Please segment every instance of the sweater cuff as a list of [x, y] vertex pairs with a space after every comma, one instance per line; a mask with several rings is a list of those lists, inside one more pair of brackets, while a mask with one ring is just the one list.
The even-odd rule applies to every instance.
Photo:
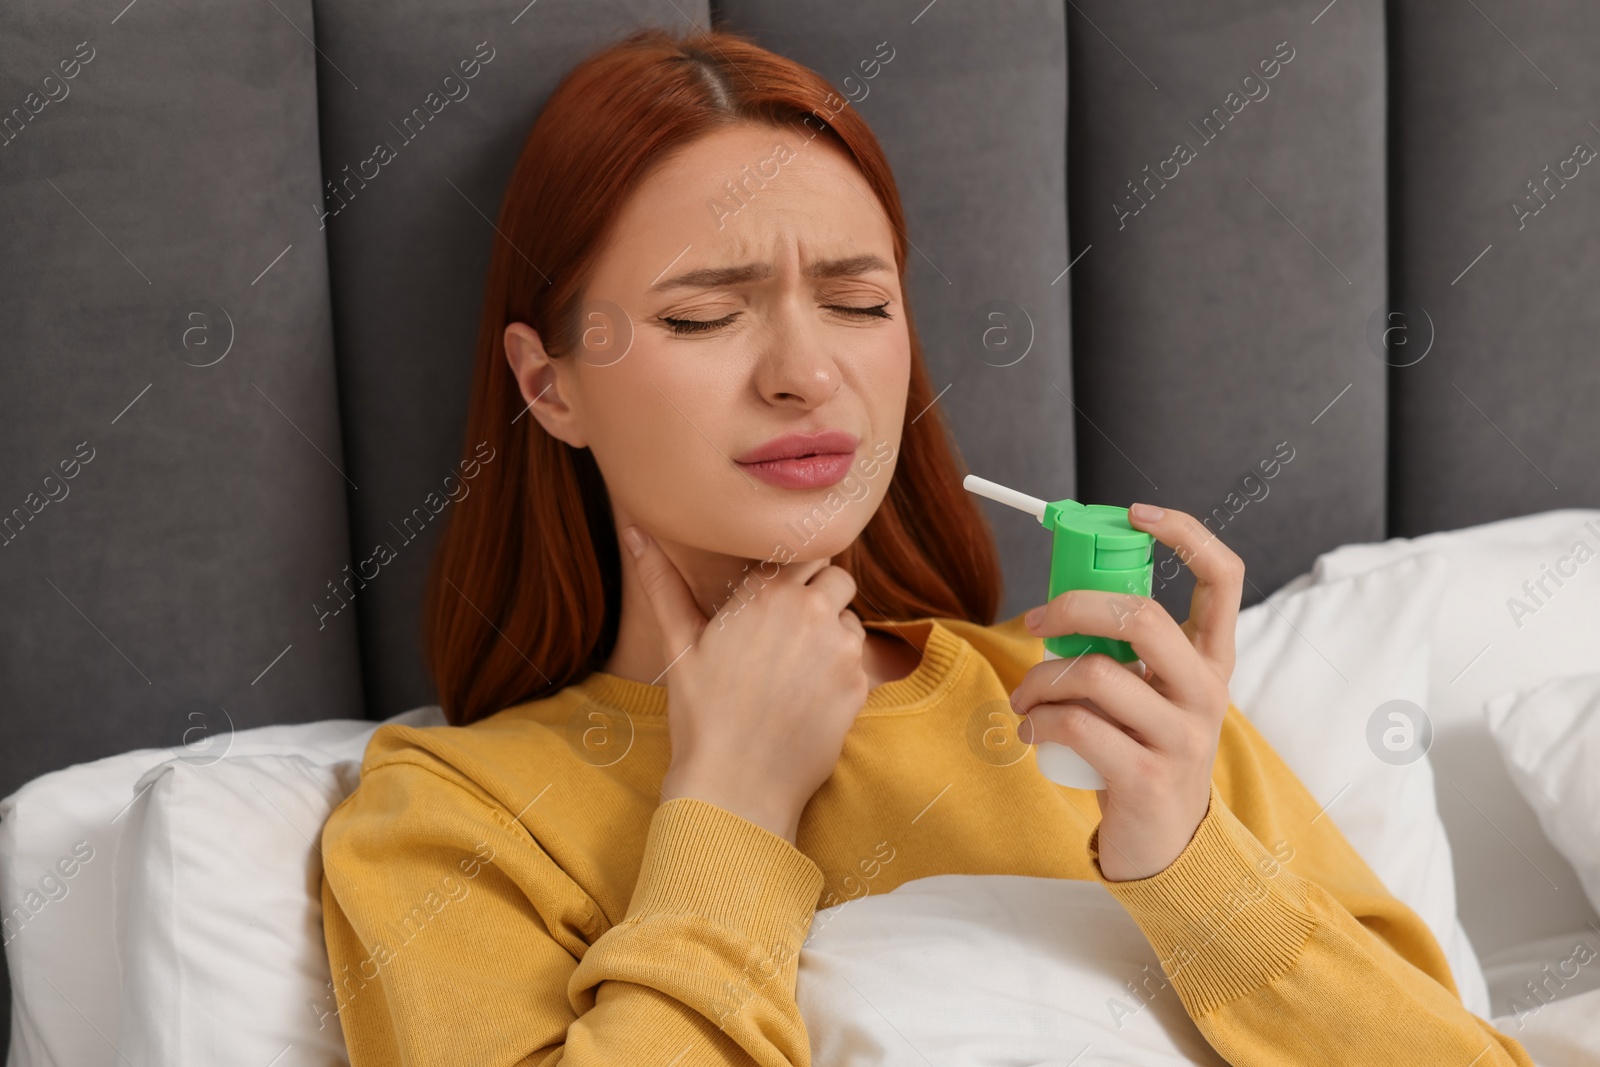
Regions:
[[715, 804], [692, 797], [676, 797], [661, 804], [653, 814], [634, 891], [624, 922], [665, 914], [688, 914], [712, 922], [758, 945], [787, 944], [797, 949], [807, 934], [825, 878], [814, 862], [787, 840]]
[[1158, 955], [1163, 975], [1174, 985], [1192, 1016], [1197, 1017], [1276, 979], [1293, 965], [1317, 921], [1306, 906], [1304, 882], [1286, 869], [1231, 812], [1212, 781], [1209, 806], [1192, 839], [1168, 867], [1146, 879], [1108, 881], [1100, 870], [1097, 825], [1088, 842], [1093, 874], [1133, 917]]

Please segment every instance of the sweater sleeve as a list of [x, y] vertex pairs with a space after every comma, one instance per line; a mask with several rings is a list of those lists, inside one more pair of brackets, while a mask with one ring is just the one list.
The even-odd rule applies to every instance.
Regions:
[[330, 816], [322, 835], [324, 933], [334, 980], [333, 997], [353, 1067], [473, 1064], [494, 1067], [660, 1063], [809, 1065], [809, 1044], [795, 999], [798, 958], [824, 878], [816, 865], [789, 842], [722, 808], [693, 798], [673, 798], [652, 814], [638, 878], [626, 914], [613, 925], [520, 822], [474, 786], [416, 762], [396, 761], [367, 768], [357, 789]]
[[1099, 827], [1088, 838], [1092, 871], [1137, 922], [1161, 961], [1161, 977], [1173, 985], [1186, 1010], [1213, 1048], [1233, 1067], [1265, 1067], [1287, 1063], [1348, 1067], [1402, 1063], [1423, 1067], [1535, 1067], [1522, 1045], [1470, 1013], [1461, 1003], [1438, 943], [1417, 914], [1390, 895], [1329, 819], [1312, 820], [1316, 806], [1308, 791], [1232, 708], [1222, 750], [1246, 748], [1229, 772], [1249, 808], [1281, 821], [1269, 828], [1297, 841], [1286, 862], [1231, 811], [1213, 775], [1209, 807], [1189, 844], [1168, 867], [1147, 878], [1112, 882], [1099, 868]]

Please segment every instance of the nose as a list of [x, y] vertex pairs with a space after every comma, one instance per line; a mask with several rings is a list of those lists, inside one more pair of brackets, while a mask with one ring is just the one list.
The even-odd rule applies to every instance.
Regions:
[[818, 407], [836, 394], [842, 383], [838, 365], [830, 354], [819, 323], [799, 310], [795, 301], [786, 300], [774, 323], [775, 328], [756, 368], [756, 388], [767, 403], [808, 410]]

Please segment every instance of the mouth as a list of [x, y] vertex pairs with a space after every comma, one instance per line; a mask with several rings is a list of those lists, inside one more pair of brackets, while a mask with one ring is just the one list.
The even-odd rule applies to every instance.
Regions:
[[774, 439], [742, 455], [735, 461], [743, 471], [777, 487], [798, 490], [823, 488], [841, 481], [851, 468], [859, 442], [858, 436], [841, 431], [830, 430], [809, 434], [788, 434]]

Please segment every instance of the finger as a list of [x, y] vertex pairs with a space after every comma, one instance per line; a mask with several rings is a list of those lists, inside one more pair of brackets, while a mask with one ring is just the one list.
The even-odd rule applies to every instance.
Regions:
[[1161, 681], [1166, 691], [1185, 706], [1205, 706], [1216, 685], [1215, 669], [1204, 660], [1183, 630], [1159, 603], [1148, 597], [1088, 589], [1064, 591], [1045, 605], [1040, 617], [1027, 625], [1030, 632], [1040, 636], [1088, 634], [1126, 641]]
[[857, 587], [854, 578], [842, 568], [835, 566], [827, 566], [816, 573], [807, 584], [812, 589], [822, 593], [829, 604], [836, 611], [841, 611], [849, 607], [855, 596]]
[[783, 563], [770, 558], [747, 564], [737, 582], [738, 587], [723, 603], [719, 613], [737, 614], [749, 599], [769, 585], [793, 586], [806, 584], [813, 575], [830, 564], [827, 558]]
[[1185, 726], [1179, 712], [1147, 683], [1112, 657], [1092, 653], [1071, 659], [1049, 660], [1030, 668], [1012, 696], [1012, 708], [1019, 714], [1028, 715], [1037, 707], [1087, 699], [1123, 729], [1130, 731], [1142, 742], [1164, 751], [1175, 750], [1184, 736]]
[[[629, 550], [627, 555], [632, 558], [642, 586], [668, 647], [664, 651], [670, 657], [677, 655], [697, 641], [708, 620], [696, 602], [684, 578], [656, 540], [640, 526], [632, 525], [623, 530], [622, 539]], [[639, 541], [632, 542], [636, 533]]]
[[846, 607], [839, 615], [841, 625], [856, 634], [860, 639], [864, 641], [866, 634], [863, 624], [857, 613]]
[[1093, 709], [1081, 704], [1068, 703], [1039, 705], [1018, 725], [1018, 736], [1024, 743], [1036, 744], [1040, 741], [1051, 741], [1071, 747], [1104, 778], [1109, 786], [1138, 777], [1147, 760], [1144, 747], [1120, 728]]
[[[796, 561], [779, 565], [779, 572], [775, 577], [784, 581], [799, 584], [806, 584], [812, 580], [814, 576], [831, 565], [829, 557], [816, 559]], [[767, 563], [762, 565], [764, 575]]]
[[1193, 516], [1179, 511], [1135, 503], [1130, 509], [1130, 523], [1151, 534], [1174, 550], [1180, 562], [1191, 570], [1196, 579], [1189, 617], [1183, 627], [1202, 656], [1213, 664], [1225, 682], [1230, 678], [1235, 662], [1235, 634], [1245, 570], [1243, 560]]

